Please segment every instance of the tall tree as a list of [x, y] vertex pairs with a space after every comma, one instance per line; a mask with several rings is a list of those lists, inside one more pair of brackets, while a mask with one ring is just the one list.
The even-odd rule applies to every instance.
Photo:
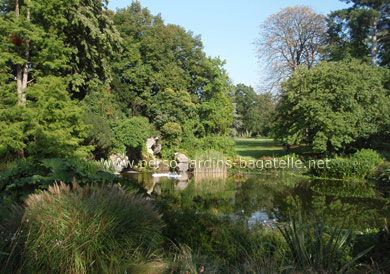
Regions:
[[[0, 150], [2, 156], [17, 154], [22, 157], [26, 155], [41, 156], [84, 156], [90, 151], [90, 147], [82, 148], [81, 143], [84, 138], [85, 126], [81, 120], [82, 112], [70, 98], [66, 89], [74, 79], [72, 73], [72, 53], [83, 51], [71, 44], [67, 38], [64, 26], [68, 26], [74, 22], [68, 20], [66, 12], [76, 12], [77, 10], [72, 9], [72, 5], [83, 4], [79, 1], [39, 0], [14, 1], [6, 0], [1, 2], [0, 25], [0, 34], [1, 38], [0, 47], [0, 123], [2, 144]], [[87, 56], [93, 56], [93, 50], [88, 50]], [[90, 29], [85, 32], [93, 31], [92, 25], [88, 25]], [[97, 79], [97, 76], [88, 75], [92, 79]], [[95, 43], [92, 39], [84, 43]], [[87, 24], [88, 20], [82, 21]], [[86, 9], [91, 9], [89, 5]]]
[[179, 123], [182, 128], [189, 118], [201, 122], [203, 129], [198, 130], [200, 125], [197, 121], [193, 126], [198, 132], [205, 132], [209, 134], [226, 134], [232, 121], [232, 105], [228, 95], [230, 88], [229, 78], [223, 67], [224, 63], [218, 59], [206, 58], [200, 38], [185, 30], [180, 26], [165, 24], [159, 15], [153, 16], [148, 9], [142, 7], [139, 2], [133, 2], [128, 8], [119, 10], [113, 18], [123, 40], [123, 47], [122, 58], [115, 63], [116, 76], [111, 86], [123, 112], [130, 116], [141, 115], [146, 116], [159, 130], [168, 122]]
[[274, 130], [274, 138], [287, 140], [292, 143], [308, 142], [315, 151], [323, 153], [341, 152], [363, 147], [369, 145], [372, 138], [386, 134], [389, 122], [389, 95], [384, 86], [386, 82], [386, 70], [365, 64], [358, 60], [349, 60], [337, 62], [322, 62], [311, 70], [301, 68], [295, 72], [289, 80], [283, 84], [283, 93], [277, 108], [277, 115]]
[[340, 0], [344, 2], [354, 4], [351, 8], [332, 12], [328, 17], [328, 37], [327, 58], [331, 60], [340, 60], [349, 56], [361, 59], [376, 65], [378, 64], [388, 66], [390, 63], [390, 6], [387, 0]]
[[53, 32], [62, 39], [66, 47], [69, 52], [67, 66], [62, 68], [62, 74], [71, 77], [69, 90], [78, 98], [84, 98], [88, 90], [99, 88], [102, 84], [110, 82], [112, 77], [111, 67], [111, 63], [120, 49], [121, 39], [111, 19], [112, 14], [107, 9], [107, 1], [103, 0], [70, 0], [66, 1], [54, 0], [49, 1], [45, 0], [35, 0], [32, 9], [32, 21], [41, 24], [44, 28], [46, 32]]
[[26, 100], [24, 94], [28, 82], [32, 84], [38, 76], [47, 75], [65, 76], [71, 78], [69, 90], [74, 93], [80, 98], [84, 97], [89, 87], [95, 88], [105, 82], [109, 82], [112, 76], [111, 71], [110, 60], [114, 57], [121, 40], [111, 20], [111, 16], [107, 10], [105, 1], [97, 0], [71, 0], [67, 1], [55, 0], [37, 0], [33, 1], [27, 0], [5, 0], [1, 2], [2, 18], [7, 27], [3, 29], [4, 35], [10, 37], [6, 40], [12, 39], [12, 45], [3, 48], [7, 52], [16, 56], [8, 61], [14, 63], [15, 69], [11, 72], [15, 75], [20, 101]]
[[123, 39], [124, 48], [122, 54], [122, 58], [115, 64], [116, 74], [113, 85], [113, 90], [121, 104], [124, 112], [129, 112], [133, 115], [141, 114], [146, 115], [147, 106], [154, 95], [169, 88], [176, 90], [185, 90], [192, 94], [201, 96], [202, 89], [206, 84], [206, 76], [212, 73], [206, 57], [200, 37], [195, 36], [190, 32], [185, 31], [182, 27], [174, 25], [165, 25], [160, 15], [153, 16], [148, 9], [141, 7], [140, 2], [133, 2], [129, 7], [118, 11], [113, 18], [116, 25]]
[[260, 135], [264, 136], [267, 135], [272, 123], [272, 114], [275, 106], [274, 99], [271, 93], [267, 93], [257, 94], [252, 87], [243, 84], [239, 84], [234, 88], [235, 92], [234, 101], [236, 106], [236, 110], [240, 120], [239, 126], [240, 125], [237, 129], [239, 134], [247, 137], [251, 137], [253, 135]]
[[283, 80], [287, 78], [296, 70], [298, 66], [303, 65], [310, 69], [319, 61], [326, 31], [326, 24], [325, 17], [317, 13], [307, 6], [298, 6], [294, 7], [287, 7], [267, 18], [264, 23], [260, 26], [260, 37], [258, 41], [258, 53], [261, 61], [265, 61], [273, 82], [278, 84]]

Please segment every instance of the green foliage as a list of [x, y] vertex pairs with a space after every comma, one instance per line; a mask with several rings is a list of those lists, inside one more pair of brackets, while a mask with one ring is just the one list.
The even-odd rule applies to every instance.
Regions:
[[235, 88], [235, 95], [234, 99], [237, 116], [234, 122], [234, 127], [237, 131], [237, 135], [249, 137], [258, 135], [265, 136], [267, 135], [270, 127], [270, 120], [271, 120], [274, 107], [275, 107], [273, 97], [271, 94], [256, 94], [251, 86], [246, 86], [243, 84], [238, 84]]
[[4, 269], [31, 273], [36, 272], [50, 272], [54, 269], [62, 273], [119, 272], [143, 273], [153, 271], [160, 271], [164, 264], [158, 261], [159, 251], [161, 240], [161, 229], [163, 225], [151, 202], [141, 197], [127, 194], [125, 190], [118, 186], [85, 187], [81, 188], [75, 183], [72, 188], [62, 183], [51, 186], [48, 191], [31, 195], [25, 201], [26, 206], [20, 230], [17, 237], [18, 241], [13, 243], [10, 254], [11, 258], [15, 256], [21, 258], [18, 265], [3, 265]]
[[202, 138], [187, 138], [183, 137], [183, 141], [180, 147], [182, 150], [188, 154], [188, 156], [193, 157], [198, 153], [210, 151], [215, 151], [220, 152], [230, 157], [235, 157], [236, 153], [234, 145], [235, 145], [234, 141], [231, 137], [227, 136], [208, 135]]
[[[169, 123], [176, 123], [189, 142], [211, 134], [224, 136], [228, 134], [232, 121], [233, 108], [229, 96], [231, 86], [226, 72], [223, 68], [224, 62], [218, 59], [206, 58], [200, 38], [176, 25], [165, 25], [160, 16], [154, 16], [138, 2], [134, 2], [126, 9], [118, 10], [115, 14], [106, 10], [107, 3], [98, 0], [88, 1], [39, 1], [21, 2], [20, 17], [15, 17], [14, 3], [2, 2], [1, 26], [10, 26], [0, 28], [1, 43], [0, 68], [0, 95], [2, 99], [0, 105], [0, 127], [4, 133], [1, 137], [0, 156], [9, 159], [27, 156], [50, 157], [86, 157], [95, 145], [94, 157], [107, 157], [110, 152], [129, 152], [133, 149], [141, 150], [140, 143], [149, 137], [149, 122], [167, 138], [165, 149], [172, 150], [183, 142], [168, 130]], [[31, 65], [27, 77], [22, 76], [27, 82], [27, 107], [23, 108], [17, 101], [15, 79], [17, 66], [24, 67], [25, 63]], [[64, 95], [65, 89], [71, 92], [73, 99], [78, 99], [84, 114]], [[143, 129], [139, 121], [128, 122], [138, 116], [148, 119]], [[20, 38], [21, 46], [13, 42]], [[55, 105], [53, 100], [64, 102]], [[26, 18], [28, 9], [30, 13], [30, 19]], [[59, 122], [52, 123], [55, 119], [63, 119]], [[84, 122], [90, 126], [85, 127]]]
[[[48, 75], [69, 76], [70, 80], [69, 90], [76, 92], [81, 92], [80, 97], [85, 96], [87, 88], [96, 87], [104, 81], [109, 81], [111, 77], [111, 67], [109, 63], [118, 47], [120, 39], [106, 10], [106, 3], [99, 0], [75, 0], [65, 1], [55, 0], [51, 1], [40, 0], [36, 1], [20, 1], [20, 16], [16, 18], [14, 10], [14, 3], [8, 5], [2, 1], [1, 8], [4, 12], [1, 17], [2, 26], [8, 26], [0, 31], [4, 38], [2, 56], [12, 68], [16, 64], [24, 65], [25, 61], [25, 48], [29, 53], [28, 62], [32, 64], [29, 79], [34, 79]], [[22, 38], [22, 43], [18, 46], [11, 43], [11, 36]], [[31, 17], [27, 20], [27, 5]], [[27, 47], [26, 39], [30, 41], [31, 46]], [[16, 70], [10, 71], [14, 75]]]
[[222, 67], [226, 63], [218, 58], [214, 59], [209, 58], [208, 60], [210, 69], [212, 72], [212, 77], [202, 92], [202, 100], [198, 107], [199, 116], [205, 130], [206, 134], [228, 135], [230, 132], [230, 128], [233, 122], [233, 114], [234, 108], [230, 97], [231, 87], [229, 83], [229, 79], [226, 70]]
[[353, 160], [364, 162], [365, 162], [370, 165], [371, 165], [371, 170], [372, 170], [376, 169], [374, 168], [381, 164], [384, 163], [384, 160], [378, 152], [374, 150], [370, 149], [361, 149], [352, 155], [351, 158]]
[[291, 224], [284, 226], [278, 226], [279, 231], [281, 232], [288, 245], [290, 251], [293, 256], [294, 263], [297, 268], [305, 271], [322, 272], [326, 273], [338, 271], [343, 272], [349, 268], [356, 260], [369, 251], [367, 250], [353, 258], [350, 257], [351, 250], [351, 231], [346, 231], [341, 227], [337, 227], [330, 229], [325, 226], [323, 217], [321, 222], [310, 222], [306, 217], [303, 221], [301, 216], [297, 223], [295, 219], [292, 219]]
[[380, 173], [379, 179], [381, 182], [389, 184], [390, 182], [390, 168], [385, 169], [381, 174]]
[[302, 157], [301, 156], [294, 153], [290, 153], [285, 155], [284, 155], [278, 158], [280, 160], [286, 160], [291, 159], [298, 160], [302, 160]]
[[236, 153], [234, 147], [234, 142], [230, 137], [224, 136], [216, 136], [210, 135], [201, 139], [201, 144], [199, 150], [205, 150], [203, 151], [212, 150], [222, 152], [226, 155], [231, 157], [235, 156]]
[[175, 122], [183, 125], [186, 121], [190, 120], [197, 119], [195, 104], [192, 100], [190, 93], [186, 91], [175, 91], [170, 88], [166, 89], [153, 96], [152, 103], [148, 108], [148, 116], [152, 118], [154, 123], [158, 129], [159, 128], [163, 127], [166, 123], [171, 122]]
[[361, 59], [368, 62], [371, 49], [366, 41], [371, 38], [372, 30], [370, 29], [375, 19], [379, 16], [379, 13], [373, 10], [363, 9], [345, 9], [332, 12], [328, 17], [328, 39], [327, 50], [329, 54], [329, 59], [337, 61], [350, 57]]
[[69, 75], [71, 78], [69, 89], [73, 92], [81, 92], [78, 96], [83, 97], [89, 88], [96, 88], [103, 82], [108, 82], [111, 78], [111, 67], [110, 62], [114, 57], [116, 52], [120, 46], [121, 39], [107, 11], [106, 2], [98, 0], [90, 0], [52, 1], [41, 0], [37, 1], [32, 1], [31, 16], [31, 21], [42, 26], [46, 33], [55, 33], [59, 40], [63, 42], [64, 46], [63, 48], [67, 50], [67, 66], [62, 68], [62, 72]]
[[367, 144], [371, 138], [385, 133], [389, 110], [387, 102], [389, 98], [384, 86], [384, 71], [375, 67], [363, 64], [355, 60], [351, 61], [335, 63], [329, 62], [323, 62], [311, 70], [300, 68], [288, 81], [284, 83], [282, 97], [278, 105], [275, 125], [273, 130], [275, 139], [284, 139], [291, 143], [308, 142], [317, 153], [330, 153], [347, 151]]
[[[216, 215], [207, 213], [197, 214], [192, 210], [178, 211], [174, 211], [170, 210], [163, 215], [163, 220], [168, 224], [164, 230], [164, 234], [169, 241], [173, 241], [177, 245], [184, 245], [189, 247], [194, 254], [200, 254], [207, 257], [209, 267], [218, 267], [220, 272], [233, 267], [240, 269], [245, 269], [246, 263], [251, 260], [259, 262], [258, 258], [268, 258], [271, 256], [279, 256], [286, 250], [286, 246], [282, 239], [281, 235], [276, 233], [270, 233], [266, 230], [254, 230], [252, 233], [245, 224], [241, 220], [233, 221], [228, 218], [220, 218]], [[254, 263], [250, 267], [256, 267]]]
[[180, 124], [173, 122], [168, 122], [161, 127], [161, 132], [163, 136], [165, 144], [169, 147], [177, 147], [178, 145], [181, 141], [182, 129], [180, 125]]
[[[390, 234], [389, 230], [385, 229], [367, 229], [363, 231], [356, 232], [353, 253], [358, 254], [365, 250], [370, 249], [370, 251], [362, 258], [361, 262], [370, 265], [374, 261], [376, 265], [373, 266], [379, 270], [376, 272], [385, 272], [389, 265], [388, 259], [390, 255], [390, 250], [389, 252], [388, 246], [390, 243]], [[371, 269], [368, 270], [373, 272]]]
[[115, 97], [123, 112], [131, 116], [141, 115], [149, 118], [149, 121], [169, 139], [163, 142], [167, 144], [161, 153], [169, 154], [173, 147], [181, 143], [181, 140], [175, 139], [165, 132], [172, 123], [179, 125], [184, 133], [183, 143], [188, 137], [190, 142], [209, 134], [222, 135], [228, 135], [233, 119], [233, 108], [228, 94], [231, 88], [227, 74], [223, 68], [224, 62], [218, 59], [207, 58], [205, 54], [199, 37], [194, 37], [191, 33], [176, 25], [165, 25], [160, 16], [153, 16], [147, 8], [142, 8], [139, 2], [133, 2], [128, 8], [120, 10], [114, 15], [113, 19], [124, 41], [124, 48], [123, 57], [114, 64], [116, 75], [111, 86]]
[[330, 178], [343, 179], [352, 178], [359, 179], [372, 178], [374, 174], [376, 167], [383, 163], [384, 159], [380, 155], [379, 153], [373, 150], [369, 149], [363, 149], [350, 156], [349, 158], [342, 158], [338, 157], [334, 159], [330, 159], [328, 166], [324, 168], [318, 168], [312, 169], [312, 173], [317, 176], [324, 178]]
[[46, 189], [55, 182], [63, 182], [69, 184], [75, 180], [82, 185], [92, 182], [103, 183], [105, 182], [112, 183], [120, 182], [122, 179], [113, 174], [100, 162], [79, 160], [77, 159], [69, 159], [49, 158], [42, 160], [38, 160], [29, 158], [12, 162], [8, 164], [5, 170], [0, 172], [0, 188], [3, 198], [10, 201], [16, 200], [17, 201], [21, 200], [34, 191], [39, 190]]
[[[0, 128], [1, 132], [0, 139], [0, 157], [11, 158], [16, 154], [20, 156], [24, 156], [24, 150], [26, 146], [27, 137], [25, 133], [27, 130], [27, 124], [25, 118], [27, 114], [26, 109], [15, 104], [17, 99], [16, 94], [11, 94], [7, 92], [7, 94], [2, 93], [2, 97], [6, 99], [5, 100], [1, 102], [2, 108], [0, 108]], [[11, 99], [15, 99], [11, 102], [9, 102], [7, 99]], [[8, 103], [12, 103], [8, 107], [6, 104]]]
[[26, 133], [29, 139], [34, 141], [29, 142], [26, 149], [29, 154], [39, 157], [86, 157], [93, 147], [81, 146], [80, 144], [86, 136], [85, 132], [86, 128], [82, 121], [82, 110], [70, 99], [66, 89], [67, 81], [61, 78], [51, 77], [46, 77], [38, 80], [37, 84], [33, 85], [28, 92], [28, 100], [27, 107], [31, 112], [31, 123], [29, 120], [28, 128]]
[[[14, 3], [1, 2], [2, 11], [0, 18], [1, 24], [0, 33], [1, 39], [0, 72], [1, 76], [0, 93], [1, 101], [0, 128], [4, 128], [4, 132], [0, 153], [0, 157], [11, 158], [28, 156], [49, 157], [86, 157], [93, 147], [79, 145], [84, 141], [86, 128], [80, 119], [81, 111], [69, 98], [67, 91], [83, 91], [80, 97], [84, 96], [88, 87], [98, 88], [102, 81], [109, 82], [110, 67], [107, 60], [112, 57], [113, 49], [120, 38], [117, 34], [105, 10], [105, 4], [100, 1], [53, 1], [39, 0], [37, 1], [19, 1], [20, 7], [20, 16], [16, 16]], [[27, 88], [21, 90], [27, 93], [27, 103], [25, 108], [17, 103], [15, 79], [19, 70], [26, 66], [23, 77], [23, 83], [27, 83]]]
[[114, 81], [113, 91], [116, 95], [125, 112], [131, 111], [133, 115], [143, 115], [147, 114], [153, 100], [153, 96], [169, 88], [176, 91], [187, 91], [191, 94], [196, 94], [205, 84], [210, 73], [207, 60], [199, 37], [194, 37], [191, 32], [185, 31], [182, 27], [175, 25], [165, 25], [160, 15], [153, 16], [148, 9], [141, 7], [140, 2], [134, 2], [127, 8], [118, 10], [112, 18], [123, 39], [124, 49], [123, 56], [115, 65], [117, 77]]
[[82, 146], [81, 143], [87, 135], [85, 133], [87, 128], [82, 121], [82, 111], [70, 98], [66, 90], [68, 82], [63, 78], [51, 76], [37, 79], [37, 83], [28, 88], [27, 103], [25, 107], [17, 105], [17, 99], [16, 92], [11, 93], [6, 88], [0, 90], [6, 99], [1, 103], [4, 107], [0, 109], [0, 127], [4, 129], [1, 135], [0, 156], [6, 157], [13, 154], [17, 153], [21, 156], [28, 155], [42, 158], [47, 157], [84, 157], [88, 155], [93, 147], [89, 146]]
[[362, 162], [346, 158], [335, 158], [330, 160], [326, 168], [317, 168], [312, 170], [312, 173], [316, 176], [323, 178], [349, 179], [348, 178], [362, 179], [366, 178], [368, 174], [372, 172], [367, 164]]
[[[0, 15], [0, 34], [2, 41], [0, 45], [1, 49], [0, 65], [4, 70], [0, 71], [5, 80], [2, 84], [7, 84], [11, 83], [15, 80], [16, 72], [16, 64], [23, 66], [26, 60], [25, 54], [27, 49], [28, 55], [28, 60], [32, 65], [29, 70], [29, 80], [49, 75], [62, 76], [61, 71], [67, 67], [68, 57], [72, 51], [66, 46], [62, 38], [64, 34], [59, 35], [53, 28], [53, 26], [66, 19], [58, 14], [55, 17], [49, 16], [49, 13], [58, 12], [61, 10], [53, 10], [53, 5], [47, 5], [47, 1], [29, 1], [28, 3], [30, 14], [30, 20], [27, 19], [27, 1], [20, 1], [20, 17], [15, 16], [15, 4], [7, 5], [3, 0], [0, 4], [2, 10], [6, 7], [12, 7], [12, 10], [7, 9]], [[61, 1], [51, 1], [50, 3], [58, 7], [61, 3], [67, 5]], [[44, 19], [51, 19], [50, 24], [45, 24]], [[19, 39], [19, 43], [14, 43], [14, 38]], [[27, 40], [29, 40], [29, 47], [27, 47]], [[48, 31], [51, 26], [52, 30]], [[46, 17], [42, 16], [44, 13]]]
[[112, 149], [115, 142], [115, 135], [111, 128], [111, 122], [117, 120], [123, 119], [126, 117], [121, 112], [110, 91], [110, 87], [108, 85], [104, 85], [96, 89], [90, 89], [86, 96], [79, 104], [85, 111], [84, 114], [83, 121], [90, 127], [87, 133], [88, 135], [85, 142], [86, 143], [95, 147], [93, 153], [96, 158], [108, 158], [109, 153]]
[[[389, 20], [390, 11], [387, 0], [342, 0], [343, 2], [352, 3], [352, 7], [346, 9], [334, 11], [328, 15], [328, 38], [326, 50], [326, 58], [337, 61], [343, 59], [349, 56], [372, 62], [376, 59], [378, 64], [384, 66], [388, 66], [390, 62], [389, 54], [390, 44], [388, 28], [390, 23]], [[376, 49], [373, 49], [374, 37], [376, 35]]]
[[100, 86], [96, 88], [90, 88], [84, 98], [79, 104], [87, 112], [92, 113], [96, 115], [99, 115], [102, 119], [106, 120], [110, 120], [121, 119], [125, 116], [120, 110], [120, 108], [117, 103], [114, 96], [111, 92], [111, 89], [109, 85], [105, 84]]
[[131, 148], [141, 151], [143, 146], [148, 138], [152, 136], [154, 131], [147, 118], [139, 116], [120, 120], [113, 124], [113, 131], [115, 135], [115, 150], [120, 150], [116, 152], [122, 153]]
[[109, 124], [107, 120], [103, 118], [99, 115], [91, 112], [84, 112], [83, 122], [90, 128], [87, 132], [86, 141], [95, 148], [93, 152], [96, 158], [106, 158], [113, 145], [114, 135]]

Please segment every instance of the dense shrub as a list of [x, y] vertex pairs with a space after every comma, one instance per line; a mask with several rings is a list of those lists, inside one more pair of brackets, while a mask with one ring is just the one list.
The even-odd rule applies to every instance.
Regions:
[[222, 152], [225, 154], [229, 156], [235, 156], [235, 152], [234, 145], [235, 145], [234, 141], [231, 137], [225, 136], [220, 136], [210, 135], [201, 139], [201, 146], [202, 150], [214, 150]]
[[350, 178], [363, 179], [372, 177], [377, 166], [384, 162], [383, 158], [376, 151], [369, 149], [362, 149], [354, 154], [349, 158], [335, 158], [330, 160], [327, 168], [317, 169], [312, 169], [311, 172], [315, 175], [320, 177], [329, 178], [334, 178], [341, 179]]
[[208, 135], [208, 136], [201, 138], [197, 139], [193, 139], [190, 141], [183, 140], [183, 144], [181, 146], [188, 154], [189, 156], [194, 157], [198, 152], [211, 151], [211, 150], [221, 152], [230, 157], [234, 157], [236, 154], [234, 146], [235, 145], [234, 141], [231, 137], [227, 136]]
[[[182, 152], [191, 158], [195, 158], [197, 154], [207, 153], [210, 151], [222, 152], [225, 156], [234, 157], [236, 154], [234, 146], [235, 145], [234, 141], [231, 137], [227, 136], [208, 135], [202, 138], [198, 138], [194, 136], [190, 136], [184, 135], [183, 139], [178, 148]], [[163, 158], [173, 157], [173, 153], [177, 151], [173, 147], [167, 148], [161, 152]]]
[[169, 148], [176, 147], [180, 144], [182, 137], [182, 130], [181, 125], [175, 122], [168, 122], [161, 127], [161, 132], [163, 136], [164, 145], [168, 147]]
[[123, 189], [117, 186], [86, 187], [82, 188], [75, 184], [71, 187], [62, 183], [51, 186], [48, 191], [31, 195], [25, 201], [25, 211], [20, 229], [17, 234], [17, 241], [11, 246], [10, 257], [19, 257], [19, 265], [3, 265], [6, 271], [19, 271], [23, 273], [50, 273], [54, 272], [61, 273], [139, 273], [151, 272], [156, 273], [164, 270], [164, 266], [159, 259], [159, 250], [161, 242], [161, 230], [163, 226], [159, 215], [153, 207], [152, 202], [141, 197], [127, 194]]
[[140, 151], [142, 150], [142, 147], [145, 143], [147, 138], [151, 137], [154, 134], [153, 129], [149, 122], [147, 118], [139, 116], [121, 120], [113, 125], [113, 131], [115, 136], [114, 151], [112, 152], [118, 152], [122, 153], [130, 149], [136, 149]]
[[377, 166], [385, 162], [383, 158], [378, 152], [371, 149], [361, 149], [352, 155], [351, 158], [353, 160], [365, 163], [369, 169], [370, 168], [372, 172]]

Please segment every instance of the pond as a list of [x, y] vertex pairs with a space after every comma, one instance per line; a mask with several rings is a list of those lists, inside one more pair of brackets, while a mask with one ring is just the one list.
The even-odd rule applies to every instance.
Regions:
[[148, 192], [158, 200], [167, 202], [173, 209], [192, 210], [200, 214], [207, 212], [214, 213], [221, 216], [229, 216], [233, 218], [243, 218], [250, 224], [261, 223], [267, 226], [272, 226], [277, 222], [283, 222], [289, 220], [290, 216], [297, 216], [299, 212], [309, 217], [314, 216], [323, 216], [327, 225], [341, 225], [345, 222], [344, 227], [356, 230], [362, 230], [370, 228], [383, 228], [386, 223], [386, 218], [390, 218], [390, 200], [384, 198], [382, 194], [375, 189], [371, 182], [322, 180], [281, 174], [244, 176], [224, 173], [200, 174], [185, 173], [180, 178], [172, 179], [165, 177], [156, 178], [149, 173], [124, 173], [123, 175], [140, 184], [146, 188]]

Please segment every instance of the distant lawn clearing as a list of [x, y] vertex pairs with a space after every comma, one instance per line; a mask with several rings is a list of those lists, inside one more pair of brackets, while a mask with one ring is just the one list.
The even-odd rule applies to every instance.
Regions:
[[235, 138], [235, 147], [238, 157], [249, 160], [256, 160], [264, 156], [269, 157], [279, 157], [289, 153], [293, 153], [300, 154], [305, 150], [304, 147], [298, 146], [291, 146], [290, 152], [283, 152], [283, 148], [281, 143], [276, 142], [272, 139], [268, 138]]

